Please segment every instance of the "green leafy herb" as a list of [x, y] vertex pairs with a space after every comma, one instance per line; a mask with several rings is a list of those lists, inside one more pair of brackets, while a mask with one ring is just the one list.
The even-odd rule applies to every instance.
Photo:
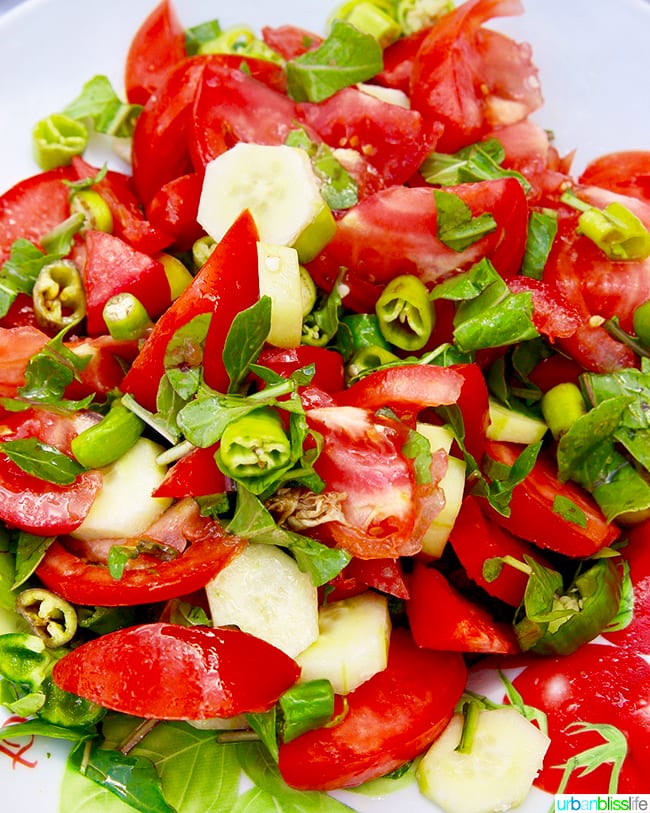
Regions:
[[472, 493], [486, 497], [493, 508], [504, 516], [509, 516], [510, 512], [509, 504], [514, 488], [526, 478], [534, 466], [541, 447], [541, 441], [525, 447], [511, 467], [492, 460], [488, 458], [485, 468], [488, 480], [480, 479], [472, 489]]
[[584, 777], [604, 764], [611, 763], [612, 767], [608, 789], [607, 793], [614, 794], [618, 793], [618, 783], [623, 764], [627, 754], [627, 740], [624, 733], [614, 726], [607, 724], [592, 724], [579, 721], [567, 726], [567, 733], [571, 736], [592, 731], [600, 734], [604, 741], [601, 745], [594, 746], [571, 757], [562, 765], [555, 767], [563, 767], [564, 771], [556, 793], [562, 795], [572, 774], [580, 769], [578, 776]]
[[443, 244], [457, 252], [462, 251], [496, 229], [496, 222], [490, 213], [473, 216], [470, 208], [458, 195], [435, 188], [433, 192], [435, 198], [437, 213], [437, 237]]
[[530, 278], [541, 280], [543, 276], [543, 271], [556, 235], [558, 227], [557, 214], [551, 211], [540, 211], [534, 210], [530, 213], [526, 246], [521, 268], [521, 273]]
[[382, 50], [376, 39], [370, 35], [364, 34], [348, 23], [338, 20], [333, 23], [330, 34], [317, 49], [308, 51], [300, 56], [287, 62], [288, 95], [296, 101], [321, 102], [341, 89], [372, 78], [383, 69], [383, 57]]
[[350, 208], [358, 203], [358, 184], [346, 170], [334, 155], [330, 147], [323, 142], [315, 142], [310, 139], [303, 127], [296, 130], [292, 130], [287, 137], [286, 142], [289, 146], [295, 146], [306, 150], [310, 156], [314, 170], [321, 182], [321, 196], [332, 210], [341, 210]]
[[568, 498], [560, 494], [554, 495], [552, 511], [564, 518], [567, 522], [575, 524], [585, 529], [587, 525], [587, 518], [585, 513], [578, 505]]
[[79, 474], [86, 470], [77, 461], [50, 445], [43, 443], [34, 437], [7, 441], [0, 443], [0, 450], [5, 454], [22, 470], [31, 475], [51, 483], [61, 485], [70, 485], [75, 481]]
[[214, 19], [186, 29], [185, 34], [185, 45], [186, 51], [189, 56], [193, 56], [199, 53], [201, 46], [212, 41], [222, 34], [223, 30], [218, 20]]
[[21, 530], [18, 534], [18, 538], [16, 546], [15, 569], [14, 581], [12, 587], [14, 589], [22, 585], [33, 574], [55, 537], [44, 537], [35, 535]]
[[31, 295], [34, 285], [42, 268], [54, 259], [59, 259], [58, 255], [54, 257], [43, 251], [28, 240], [20, 238], [12, 243], [9, 259], [5, 261], [0, 270], [0, 319], [6, 315], [19, 293]]
[[317, 305], [303, 320], [302, 343], [313, 346], [325, 346], [334, 339], [339, 327], [342, 309], [341, 305], [342, 301], [340, 287], [340, 276], [333, 287], [330, 293], [321, 297]]
[[139, 541], [134, 545], [112, 545], [108, 553], [107, 562], [110, 574], [114, 579], [119, 580], [122, 578], [124, 570], [129, 561], [137, 558], [141, 555], [153, 556], [161, 561], [171, 561], [179, 555], [178, 550], [167, 545], [149, 540], [144, 539]]
[[85, 83], [79, 96], [64, 109], [63, 113], [71, 118], [81, 120], [90, 119], [96, 131], [105, 134], [117, 137], [131, 137], [138, 117], [141, 111], [141, 106], [123, 103], [117, 95], [109, 79], [103, 75], [97, 75]]
[[230, 379], [229, 392], [236, 392], [250, 371], [250, 366], [257, 358], [270, 331], [271, 317], [271, 298], [263, 295], [254, 305], [238, 313], [233, 320], [224, 344], [223, 355], [224, 364]]

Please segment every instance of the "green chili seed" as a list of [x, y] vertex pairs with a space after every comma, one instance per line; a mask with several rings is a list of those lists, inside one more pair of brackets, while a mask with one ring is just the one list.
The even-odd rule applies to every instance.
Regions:
[[33, 303], [35, 315], [38, 322], [43, 328], [59, 330], [68, 325], [75, 323], [85, 316], [86, 308], [84, 289], [80, 274], [75, 264], [69, 260], [59, 260], [43, 267], [40, 272], [33, 288]]
[[145, 423], [136, 415], [119, 401], [115, 401], [107, 415], [98, 423], [84, 430], [71, 441], [72, 452], [79, 463], [90, 470], [104, 467], [118, 459], [134, 446], [144, 429]]
[[434, 312], [427, 288], [417, 276], [405, 274], [397, 277], [390, 281], [377, 301], [376, 310], [380, 329], [386, 341], [403, 350], [419, 350], [426, 344], [432, 332], [434, 323]]
[[133, 340], [143, 338], [153, 325], [148, 313], [140, 301], [132, 294], [128, 292], [122, 292], [109, 298], [104, 306], [102, 314], [109, 333], [115, 340]]
[[542, 414], [553, 435], [557, 439], [563, 435], [579, 418], [586, 414], [586, 406], [579, 387], [572, 383], [566, 382], [552, 388], [545, 393], [541, 402]]

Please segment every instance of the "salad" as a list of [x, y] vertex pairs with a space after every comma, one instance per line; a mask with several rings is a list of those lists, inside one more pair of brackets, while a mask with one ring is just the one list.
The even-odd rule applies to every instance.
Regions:
[[[126, 56], [124, 99], [104, 76], [91, 77], [65, 107], [34, 123], [35, 173], [0, 197], [1, 274], [0, 393], [2, 397], [0, 603], [9, 621], [0, 641], [0, 698], [9, 716], [0, 748], [10, 759], [25, 736], [71, 744], [63, 794], [120, 810], [362, 809], [363, 798], [414, 787], [445, 812], [504, 809], [524, 803], [533, 783], [545, 792], [643, 792], [648, 754], [648, 485], [649, 303], [648, 152], [630, 151], [602, 156], [577, 173], [531, 116], [543, 104], [538, 73], [530, 48], [490, 29], [491, 18], [523, 10], [514, 2], [423, 3], [348, 3], [336, 10], [322, 34], [293, 26], [182, 26], [182, 6], [163, 1], [142, 23]], [[128, 174], [93, 160], [98, 139], [131, 160]], [[481, 691], [496, 673], [498, 690]]]

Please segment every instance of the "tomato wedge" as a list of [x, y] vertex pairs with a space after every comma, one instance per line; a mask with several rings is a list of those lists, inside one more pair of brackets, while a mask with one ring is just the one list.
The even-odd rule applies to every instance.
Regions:
[[266, 711], [298, 678], [300, 671], [296, 663], [280, 650], [260, 639], [239, 630], [196, 626], [188, 627], [165, 623], [155, 623], [119, 630], [87, 642], [58, 661], [53, 670], [53, 680], [61, 688], [111, 709], [143, 718], [172, 720], [229, 717], [242, 713]]
[[416, 756], [441, 733], [451, 717], [454, 707], [464, 688], [466, 669], [462, 656], [456, 653], [442, 653], [419, 649], [406, 629], [394, 629], [391, 638], [387, 667], [346, 696], [347, 710], [339, 724], [305, 733], [288, 743], [281, 744], [279, 751], [279, 769], [287, 784], [300, 789], [326, 790], [357, 785], [390, 772]]

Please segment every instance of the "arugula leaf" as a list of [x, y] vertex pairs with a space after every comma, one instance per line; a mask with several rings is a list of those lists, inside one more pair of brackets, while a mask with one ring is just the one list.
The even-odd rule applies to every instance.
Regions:
[[470, 208], [458, 195], [435, 188], [433, 192], [436, 204], [437, 214], [437, 237], [446, 246], [458, 252], [462, 251], [496, 229], [496, 222], [490, 213], [473, 216]]
[[361, 32], [351, 24], [335, 19], [329, 35], [317, 49], [308, 51], [300, 56], [288, 61], [286, 65], [289, 96], [296, 101], [320, 102], [331, 96], [339, 90], [371, 78], [383, 69], [383, 52], [376, 39], [370, 35]]
[[612, 632], [624, 629], [632, 622], [634, 615], [635, 596], [633, 583], [631, 579], [629, 563], [623, 559], [622, 563], [623, 575], [619, 608], [613, 619], [608, 623], [603, 632]]
[[0, 450], [25, 472], [38, 478], [54, 484], [63, 485], [70, 485], [76, 480], [77, 476], [86, 470], [77, 461], [50, 445], [44, 443], [33, 437], [7, 441], [0, 443]]
[[543, 733], [548, 734], [548, 721], [546, 713], [535, 707], [524, 703], [523, 698], [502, 670], [498, 670], [499, 677], [505, 688], [506, 694], [511, 705], [527, 720], [531, 722], [535, 722]]
[[521, 269], [522, 275], [535, 279], [541, 280], [543, 276], [543, 271], [558, 229], [557, 213], [550, 211], [538, 211], [534, 210], [530, 213], [526, 246]]
[[33, 719], [0, 727], [0, 740], [16, 737], [27, 737], [36, 736], [75, 742], [81, 742], [93, 737], [95, 733], [94, 729], [78, 728], [53, 724], [37, 719]]
[[142, 756], [126, 755], [120, 751], [95, 746], [74, 748], [68, 760], [87, 777], [113, 793], [133, 808], [144, 813], [176, 813], [175, 809], [168, 804], [164, 797], [160, 781], [155, 768], [151, 761]]
[[71, 250], [73, 246], [75, 235], [79, 233], [85, 222], [85, 216], [82, 212], [78, 212], [71, 215], [40, 238], [40, 243], [50, 257], [50, 261], [66, 256]]
[[80, 95], [67, 106], [62, 112], [73, 119], [90, 119], [96, 131], [105, 134], [117, 137], [132, 137], [135, 124], [143, 106], [123, 103], [117, 95], [109, 79], [104, 75], [96, 75], [83, 85]]

